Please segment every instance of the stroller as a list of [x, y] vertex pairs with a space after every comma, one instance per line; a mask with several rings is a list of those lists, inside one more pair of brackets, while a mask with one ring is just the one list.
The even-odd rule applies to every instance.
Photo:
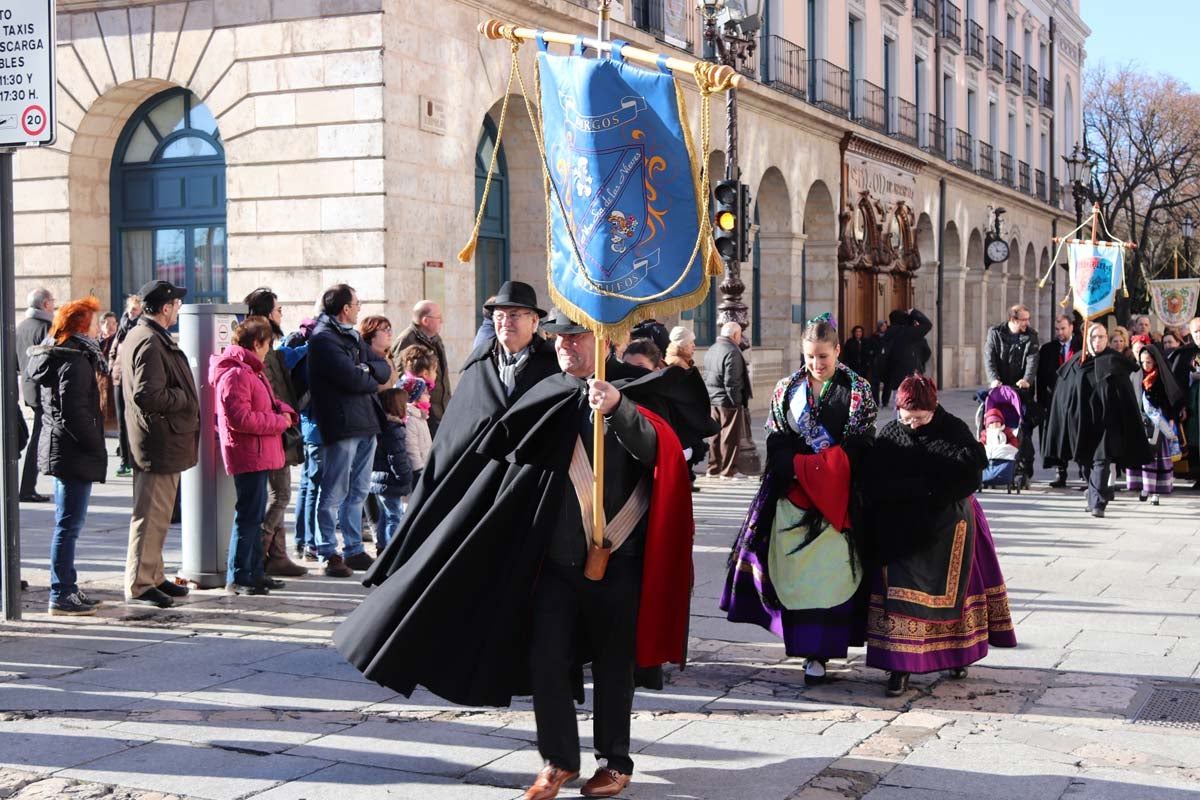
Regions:
[[976, 421], [977, 435], [982, 436], [985, 430], [984, 419], [989, 411], [998, 410], [1003, 416], [1005, 429], [1014, 431], [1017, 439], [1017, 449], [1014, 457], [989, 459], [989, 465], [983, 470], [982, 488], [1005, 488], [1009, 494], [1029, 487], [1030, 478], [1028, 465], [1032, 463], [1032, 443], [1024, 430], [1025, 414], [1025, 405], [1017, 390], [1008, 386], [999, 386], [989, 391], [977, 410]]

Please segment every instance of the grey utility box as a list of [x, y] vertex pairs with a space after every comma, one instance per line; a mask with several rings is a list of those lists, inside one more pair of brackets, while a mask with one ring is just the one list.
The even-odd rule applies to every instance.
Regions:
[[222, 352], [233, 343], [233, 328], [245, 318], [245, 306], [228, 304], [192, 304], [181, 306], [179, 320], [179, 342], [189, 361], [199, 396], [200, 416], [199, 460], [198, 464], [181, 475], [182, 563], [177, 576], [200, 588], [217, 588], [225, 585], [228, 553], [236, 496], [233, 479], [226, 473], [220, 450], [217, 428], [217, 410], [215, 388], [208, 380], [210, 355]]

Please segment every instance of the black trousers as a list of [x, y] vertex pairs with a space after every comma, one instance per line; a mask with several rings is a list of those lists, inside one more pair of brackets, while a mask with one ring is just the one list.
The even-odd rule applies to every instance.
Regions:
[[40, 437], [43, 425], [43, 409], [39, 406], [33, 409], [33, 423], [25, 454], [19, 489], [19, 495], [23, 497], [34, 494], [37, 488], [38, 472], [38, 453]]
[[1114, 498], [1115, 493], [1109, 483], [1110, 473], [1110, 462], [1106, 460], [1098, 460], [1090, 464], [1081, 464], [1087, 484], [1087, 506], [1089, 510], [1098, 507], [1102, 509]]
[[547, 560], [542, 568], [534, 595], [534, 618], [531, 657], [534, 707], [539, 751], [545, 761], [567, 771], [580, 771], [581, 754], [572, 685], [579, 645], [591, 653], [594, 690], [593, 738], [596, 757], [606, 759], [608, 767], [625, 774], [633, 774], [633, 763], [630, 757], [630, 718], [634, 693], [635, 635], [641, 583], [641, 559], [615, 555], [610, 559], [605, 577], [600, 582], [585, 579], [581, 567], [569, 567]]
[[117, 384], [113, 388], [119, 435], [119, 444], [118, 453], [120, 460], [120, 466], [127, 468], [132, 465], [125, 415], [125, 400], [121, 386]]

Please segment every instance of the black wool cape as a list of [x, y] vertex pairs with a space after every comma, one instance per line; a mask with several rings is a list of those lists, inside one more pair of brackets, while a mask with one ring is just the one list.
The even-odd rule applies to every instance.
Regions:
[[1050, 409], [1043, 448], [1046, 466], [1065, 466], [1072, 461], [1088, 465], [1101, 460], [1117, 464], [1120, 468], [1136, 468], [1151, 461], [1153, 455], [1142, 425], [1141, 414], [1129, 377], [1137, 368], [1136, 364], [1113, 350], [1107, 349], [1082, 361], [1079, 354], [1073, 356], [1059, 370]]

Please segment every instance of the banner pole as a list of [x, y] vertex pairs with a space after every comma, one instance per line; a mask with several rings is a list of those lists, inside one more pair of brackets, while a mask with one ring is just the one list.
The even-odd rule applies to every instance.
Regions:
[[[593, 439], [593, 470], [594, 474], [593, 497], [593, 542], [598, 547], [603, 547], [606, 521], [604, 506], [604, 466], [605, 462], [604, 443], [605, 432], [603, 414], [596, 412], [594, 416]], [[606, 372], [607, 342], [603, 337], [595, 336], [595, 357], [596, 361], [595, 376], [596, 381], [604, 381]]]
[[[593, 543], [598, 548], [604, 548], [606, 517], [604, 509], [604, 466], [605, 462], [604, 443], [605, 432], [603, 414], [595, 413], [593, 429]], [[606, 380], [607, 340], [597, 333], [595, 337], [595, 380], [602, 381]], [[609, 40], [611, 0], [599, 0], [598, 40], [601, 45], [607, 44]]]
[[[481, 23], [478, 27], [480, 34], [489, 39], [498, 40], [510, 35], [516, 39], [533, 40], [539, 37], [549, 43], [575, 46], [578, 37], [568, 34], [513, 26], [494, 19]], [[714, 65], [709, 74], [714, 85], [738, 88], [742, 81], [742, 75], [728, 65]], [[641, 48], [626, 46], [622, 52], [624, 59], [657, 68], [659, 63], [659, 54]], [[669, 57], [664, 60], [664, 66], [674, 71], [694, 75], [697, 62], [694, 60]], [[585, 48], [592, 48], [601, 53], [609, 53], [612, 49], [611, 42], [584, 38], [582, 43]]]

